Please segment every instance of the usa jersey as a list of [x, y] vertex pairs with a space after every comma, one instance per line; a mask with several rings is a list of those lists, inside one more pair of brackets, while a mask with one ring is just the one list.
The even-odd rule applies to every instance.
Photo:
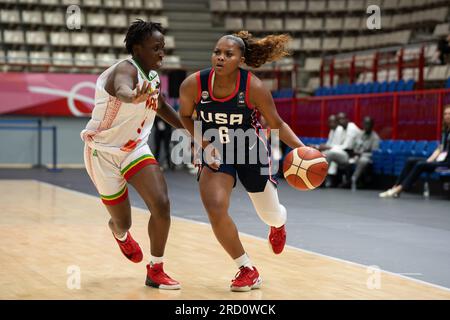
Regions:
[[[236, 161], [236, 156], [240, 154], [248, 161], [249, 153], [264, 148], [266, 158], [269, 154], [269, 148], [264, 135], [260, 131], [262, 127], [258, 120], [259, 114], [257, 109], [249, 103], [249, 91], [251, 78], [252, 74], [248, 70], [239, 69], [234, 91], [230, 96], [223, 98], [214, 98], [212, 84], [214, 73], [214, 68], [208, 68], [197, 73], [198, 101], [196, 105], [197, 119], [202, 125], [202, 133], [203, 137], [217, 145], [221, 146], [222, 159], [233, 151], [235, 156], [233, 160]], [[227, 164], [231, 159], [229, 155]]]

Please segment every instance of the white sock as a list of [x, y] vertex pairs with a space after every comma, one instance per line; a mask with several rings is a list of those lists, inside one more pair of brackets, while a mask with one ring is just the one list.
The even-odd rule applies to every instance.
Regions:
[[161, 257], [156, 257], [151, 255], [150, 258], [150, 265], [158, 264], [163, 262], [163, 256]]
[[113, 235], [117, 238], [116, 239], [122, 242], [124, 242], [127, 238], [128, 232], [126, 232], [124, 236], [121, 238], [120, 238], [115, 235]]
[[243, 255], [235, 259], [234, 260], [238, 268], [242, 267], [242, 266], [251, 268], [253, 271], [253, 267], [251, 261], [249, 257], [245, 252]]

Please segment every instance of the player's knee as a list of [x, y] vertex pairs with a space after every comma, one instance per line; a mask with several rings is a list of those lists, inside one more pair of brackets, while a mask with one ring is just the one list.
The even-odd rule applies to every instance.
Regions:
[[204, 205], [210, 219], [212, 223], [215, 222], [219, 222], [227, 213], [228, 208], [228, 204], [224, 201], [220, 199], [216, 198], [215, 199], [213, 198], [214, 199], [209, 199], [204, 202]]
[[166, 196], [160, 196], [162, 197], [158, 197], [158, 199], [151, 207], [151, 214], [159, 218], [164, 218], [169, 219], [170, 217], [170, 202], [168, 197]]
[[282, 205], [280, 203], [279, 210], [265, 210], [263, 209], [258, 212], [262, 220], [268, 225], [272, 226], [279, 227], [285, 224], [286, 222], [287, 217], [287, 213], [286, 208]]

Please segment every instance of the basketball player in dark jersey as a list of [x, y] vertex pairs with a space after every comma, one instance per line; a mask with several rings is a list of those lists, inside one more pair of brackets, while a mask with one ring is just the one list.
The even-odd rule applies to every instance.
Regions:
[[[249, 72], [240, 68], [241, 63], [256, 68], [268, 61], [274, 61], [288, 54], [285, 48], [290, 39], [288, 35], [271, 35], [258, 40], [246, 31], [242, 31], [237, 34], [224, 36], [217, 42], [212, 55], [212, 68], [197, 72], [185, 79], [180, 88], [180, 117], [184, 126], [202, 147], [205, 155], [199, 175], [200, 194], [216, 237], [227, 252], [235, 261], [239, 269], [231, 284], [231, 291], [247, 291], [260, 287], [262, 282], [257, 270], [252, 264], [239, 238], [237, 228], [228, 213], [229, 203], [232, 190], [236, 184], [236, 174], [247, 191], [258, 214], [263, 221], [270, 226], [269, 241], [272, 251], [276, 254], [282, 253], [286, 240], [285, 224], [286, 220], [286, 209], [279, 203], [275, 180], [271, 175], [271, 166], [269, 150], [263, 133], [259, 131], [261, 127], [258, 120], [258, 114], [262, 114], [271, 129], [278, 129], [280, 139], [292, 148], [304, 146], [288, 125], [278, 116], [270, 91], [264, 87], [262, 81]], [[192, 116], [195, 110], [202, 125], [202, 136], [199, 140], [196, 136]], [[236, 137], [239, 129], [248, 137], [243, 145], [236, 145]], [[258, 153], [256, 161], [250, 161], [252, 150], [264, 150]], [[206, 134], [215, 130], [214, 138]], [[245, 158], [243, 162], [236, 161]], [[252, 141], [258, 142], [256, 146]]]

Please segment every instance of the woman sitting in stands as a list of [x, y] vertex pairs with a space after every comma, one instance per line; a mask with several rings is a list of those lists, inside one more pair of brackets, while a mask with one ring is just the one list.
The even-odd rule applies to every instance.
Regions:
[[450, 168], [450, 158], [449, 154], [450, 148], [450, 103], [444, 107], [443, 118], [443, 128], [441, 142], [437, 149], [432, 154], [428, 159], [419, 158], [415, 157], [409, 158], [396, 183], [392, 188], [379, 194], [379, 197], [383, 198], [394, 197], [398, 197], [402, 191], [407, 190], [415, 183], [422, 173], [427, 172], [432, 172], [439, 167], [445, 167]]

